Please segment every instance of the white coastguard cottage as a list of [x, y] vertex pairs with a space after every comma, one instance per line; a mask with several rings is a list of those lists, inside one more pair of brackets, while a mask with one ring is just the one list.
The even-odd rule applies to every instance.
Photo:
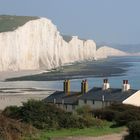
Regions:
[[103, 82], [103, 86], [101, 87], [94, 87], [88, 91], [88, 84], [86, 80], [83, 80], [81, 83], [81, 91], [79, 92], [74, 92], [70, 91], [70, 82], [69, 80], [65, 80], [64, 83], [64, 90], [62, 91], [57, 91], [52, 94], [43, 100], [46, 101], [44, 102], [56, 104], [59, 107], [67, 111], [71, 112], [78, 108], [79, 107], [81, 107], [85, 105], [89, 105], [90, 107], [94, 109], [98, 109], [103, 108], [112, 104], [113, 103], [118, 103], [129, 104], [137, 106], [140, 106], [140, 91], [136, 90], [130, 89], [130, 85], [128, 82], [128, 80], [123, 80], [123, 83], [122, 88], [110, 88], [110, 83], [109, 85], [108, 79], [104, 79]]

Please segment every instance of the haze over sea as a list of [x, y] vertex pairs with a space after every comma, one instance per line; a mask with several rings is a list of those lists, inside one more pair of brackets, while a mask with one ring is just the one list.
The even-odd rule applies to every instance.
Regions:
[[81, 80], [86, 78], [87, 79], [89, 84], [89, 88], [92, 88], [93, 86], [100, 87], [102, 86], [102, 81], [104, 78], [108, 78], [112, 88], [121, 88], [123, 79], [128, 79], [132, 89], [140, 89], [140, 72], [139, 74], [140, 66], [140, 57], [117, 57], [115, 58], [109, 58], [104, 60], [84, 62], [73, 64], [74, 65], [65, 66], [62, 68], [53, 71], [49, 73], [37, 74], [39, 75], [32, 76], [28, 76], [10, 79], [10, 82], [9, 80], [1, 82], [0, 84], [2, 88], [33, 88], [57, 90], [62, 90], [63, 88], [63, 80], [69, 78], [67, 79], [71, 79], [71, 90], [75, 91], [79, 90], [80, 92], [80, 86]]

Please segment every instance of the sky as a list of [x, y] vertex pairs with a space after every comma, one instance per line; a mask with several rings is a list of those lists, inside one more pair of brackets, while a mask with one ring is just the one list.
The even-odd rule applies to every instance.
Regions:
[[136, 44], [140, 43], [140, 0], [0, 0], [0, 14], [17, 15], [35, 16], [46, 17], [52, 20], [52, 22], [56, 25], [58, 29], [62, 34], [69, 35], [77, 35], [81, 38], [88, 39], [92, 39], [99, 43], [105, 42], [106, 43], [132, 44]]

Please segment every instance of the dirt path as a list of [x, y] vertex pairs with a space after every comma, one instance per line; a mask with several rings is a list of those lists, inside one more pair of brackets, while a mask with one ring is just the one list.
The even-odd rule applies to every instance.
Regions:
[[96, 137], [74, 137], [60, 138], [52, 139], [55, 140], [123, 140], [123, 137], [128, 133], [124, 132], [123, 133], [117, 134], [108, 135]]

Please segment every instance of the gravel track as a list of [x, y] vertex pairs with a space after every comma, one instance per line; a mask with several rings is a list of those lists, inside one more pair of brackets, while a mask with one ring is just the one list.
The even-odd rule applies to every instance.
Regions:
[[60, 138], [56, 138], [52, 140], [123, 140], [123, 137], [128, 134], [125, 132], [123, 132], [119, 134], [114, 134], [102, 136], [96, 137], [74, 137]]

